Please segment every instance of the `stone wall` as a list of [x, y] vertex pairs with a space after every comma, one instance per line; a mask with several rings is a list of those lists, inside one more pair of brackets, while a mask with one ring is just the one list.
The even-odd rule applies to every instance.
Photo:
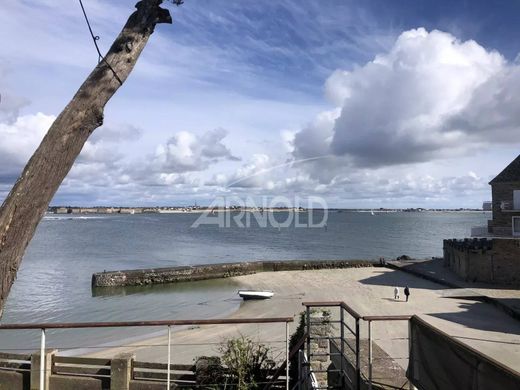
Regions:
[[485, 282], [501, 284], [509, 284], [520, 285], [520, 239], [506, 238], [500, 238], [486, 239], [444, 240], [444, 264], [465, 280], [471, 282]]
[[223, 278], [257, 273], [258, 272], [274, 272], [279, 271], [302, 270], [329, 269], [374, 266], [372, 261], [352, 260], [295, 260], [293, 261], [267, 261], [232, 263], [206, 264], [202, 265], [165, 268], [133, 270], [115, 271], [96, 273], [92, 275], [92, 287], [136, 286], [201, 280]]
[[309, 359], [311, 367], [319, 384], [325, 388], [327, 385], [327, 371], [330, 364], [329, 340], [327, 337], [333, 336], [332, 334], [331, 314], [327, 311], [320, 312], [316, 311], [312, 311], [310, 314], [311, 327], [307, 331], [310, 337], [310, 354]]

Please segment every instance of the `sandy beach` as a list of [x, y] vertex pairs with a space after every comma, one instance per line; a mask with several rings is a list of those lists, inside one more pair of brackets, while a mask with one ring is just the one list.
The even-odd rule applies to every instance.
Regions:
[[[443, 297], [450, 292], [444, 287], [398, 270], [377, 267], [307, 271], [268, 272], [230, 278], [245, 288], [274, 290], [275, 294], [271, 300], [243, 302], [238, 310], [228, 317], [235, 318], [276, 317], [295, 316], [295, 321], [290, 326], [291, 334], [297, 325], [298, 315], [303, 309], [302, 301], [344, 301], [362, 315], [380, 315], [417, 314], [433, 325], [515, 370], [520, 371], [520, 322], [510, 317], [492, 305], [473, 300]], [[174, 363], [192, 363], [197, 356], [215, 354], [223, 340], [243, 334], [269, 345], [276, 357], [282, 357], [285, 350], [285, 324], [268, 324], [264, 325], [212, 325], [174, 330], [172, 341], [172, 359]], [[373, 325], [374, 341], [404, 367], [407, 355], [407, 324], [403, 322], [386, 322]], [[122, 352], [134, 352], [137, 360], [166, 362], [166, 330], [163, 336], [140, 341], [127, 346], [99, 351], [87, 356], [110, 357]], [[404, 303], [402, 288], [407, 285], [411, 289], [411, 300]], [[401, 285], [401, 301], [393, 300], [393, 288]], [[367, 323], [361, 322], [362, 337], [366, 334]]]

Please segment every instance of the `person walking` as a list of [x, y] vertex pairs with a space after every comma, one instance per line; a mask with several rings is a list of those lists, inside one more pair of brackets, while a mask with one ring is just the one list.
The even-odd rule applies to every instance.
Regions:
[[396, 286], [394, 289], [394, 298], [395, 300], [399, 300], [400, 298], [400, 294], [399, 287]]
[[410, 291], [407, 285], [404, 289], [404, 293], [406, 297], [406, 302], [408, 302], [410, 294]]

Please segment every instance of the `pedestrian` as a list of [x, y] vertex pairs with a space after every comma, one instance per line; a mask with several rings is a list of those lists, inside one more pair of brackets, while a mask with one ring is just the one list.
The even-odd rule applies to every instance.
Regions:
[[394, 289], [394, 298], [395, 300], [399, 300], [400, 298], [400, 294], [399, 287], [396, 286]]
[[407, 285], [404, 289], [404, 293], [406, 297], [406, 302], [408, 302], [410, 293], [410, 291]]

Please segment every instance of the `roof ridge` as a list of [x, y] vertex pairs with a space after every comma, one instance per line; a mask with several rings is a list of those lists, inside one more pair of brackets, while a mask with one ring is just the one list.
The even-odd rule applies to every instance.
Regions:
[[507, 166], [493, 179], [488, 183], [491, 184], [502, 182], [507, 182], [520, 181], [520, 154]]

